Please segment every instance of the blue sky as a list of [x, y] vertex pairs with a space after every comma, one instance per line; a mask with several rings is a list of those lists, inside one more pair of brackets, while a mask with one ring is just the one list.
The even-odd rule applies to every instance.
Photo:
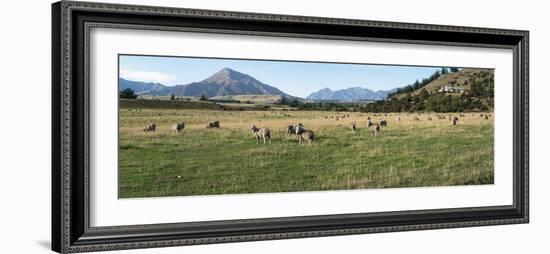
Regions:
[[152, 56], [142, 56], [120, 55], [120, 77], [134, 81], [157, 82], [168, 86], [185, 84], [203, 80], [220, 70], [226, 67], [249, 75], [264, 83], [276, 87], [289, 95], [304, 97], [323, 88], [329, 88], [333, 90], [343, 89], [351, 87], [361, 87], [373, 90], [386, 90], [407, 85], [427, 77], [441, 67], [427, 67], [357, 64], [344, 64], [305, 62], [274, 61], [200, 58]]

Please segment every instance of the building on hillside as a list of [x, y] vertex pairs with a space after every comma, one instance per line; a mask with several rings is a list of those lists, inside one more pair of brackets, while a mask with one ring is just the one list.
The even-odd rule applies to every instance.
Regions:
[[450, 86], [446, 85], [447, 86], [441, 87], [438, 91], [438, 92], [443, 93], [459, 93], [461, 94], [465, 92], [465, 89], [461, 87], [454, 86]]

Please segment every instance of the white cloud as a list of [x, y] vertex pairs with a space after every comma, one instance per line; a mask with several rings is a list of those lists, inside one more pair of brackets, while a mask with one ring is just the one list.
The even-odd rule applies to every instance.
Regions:
[[150, 82], [164, 83], [168, 83], [175, 80], [177, 77], [176, 75], [164, 74], [165, 73], [156, 72], [138, 71], [122, 68], [121, 67], [120, 73], [120, 77], [126, 79], [135, 81]]

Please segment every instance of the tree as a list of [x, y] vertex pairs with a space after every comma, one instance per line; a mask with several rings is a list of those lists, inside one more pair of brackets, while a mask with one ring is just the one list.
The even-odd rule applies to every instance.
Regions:
[[170, 99], [171, 100], [175, 100], [176, 99], [174, 94], [171, 94]]
[[416, 80], [413, 85], [413, 88], [418, 89], [420, 86], [421, 88], [421, 83], [417, 80]]
[[419, 93], [420, 98], [423, 100], [429, 99], [428, 98], [430, 95], [428, 91], [425, 90], [427, 89], [422, 88]]
[[450, 70], [453, 74], [454, 73], [459, 72], [459, 68], [453, 67], [451, 67]]
[[472, 95], [474, 96], [478, 96], [479, 97], [484, 95], [484, 89], [481, 82], [471, 82], [470, 90]]
[[209, 99], [203, 94], [202, 93], [199, 99], [201, 101], [206, 101]]
[[120, 91], [119, 97], [122, 99], [135, 99], [139, 96], [135, 94], [134, 90], [130, 88], [127, 88]]

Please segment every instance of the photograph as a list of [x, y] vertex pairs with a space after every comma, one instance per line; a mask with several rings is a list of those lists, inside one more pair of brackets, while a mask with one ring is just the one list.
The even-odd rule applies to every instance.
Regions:
[[127, 198], [293, 192], [396, 188], [429, 187], [494, 184], [494, 69], [459, 66], [425, 66], [360, 63], [353, 63], [151, 55], [118, 54], [118, 198]]
[[[178, 1], [168, 3], [77, 1], [46, 3], [51, 9], [31, 12], [40, 29], [14, 29], [32, 32], [7, 37], [33, 42], [48, 35], [51, 43], [34, 43], [24, 55], [15, 50], [25, 42], [6, 48], [17, 57], [9, 61], [18, 71], [9, 72], [7, 86], [20, 92], [8, 92], [9, 112], [25, 120], [8, 117], [6, 136], [24, 153], [19, 157], [8, 156], [15, 168], [40, 169], [50, 164], [50, 171], [9, 170], [7, 189], [16, 204], [25, 203], [28, 211], [50, 210], [33, 217], [35, 248], [60, 253], [83, 253], [130, 250], [173, 253], [197, 250], [215, 253], [314, 252], [353, 252], [368, 246], [372, 251], [439, 253], [443, 249], [463, 253], [475, 247], [486, 252], [507, 251], [528, 246], [542, 247], [543, 211], [533, 192], [545, 192], [544, 175], [532, 173], [541, 163], [545, 131], [532, 134], [537, 119], [533, 113], [544, 111], [543, 91], [535, 91], [545, 71], [530, 73], [540, 65], [544, 51], [541, 5], [529, 13], [503, 4], [496, 13], [494, 4], [461, 4], [449, 6], [435, 3], [415, 4], [397, 10], [394, 3], [378, 2], [386, 7], [362, 3], [278, 2], [274, 5], [201, 1], [194, 4]], [[12, 195], [30, 180], [32, 185], [51, 190]], [[50, 118], [50, 137], [34, 134]], [[13, 225], [8, 231], [27, 233], [25, 225]], [[27, 237], [13, 248], [29, 247]], [[487, 237], [505, 244], [487, 244]], [[30, 84], [37, 88], [20, 93]], [[41, 17], [52, 21], [37, 23]], [[455, 239], [465, 239], [459, 246]]]

